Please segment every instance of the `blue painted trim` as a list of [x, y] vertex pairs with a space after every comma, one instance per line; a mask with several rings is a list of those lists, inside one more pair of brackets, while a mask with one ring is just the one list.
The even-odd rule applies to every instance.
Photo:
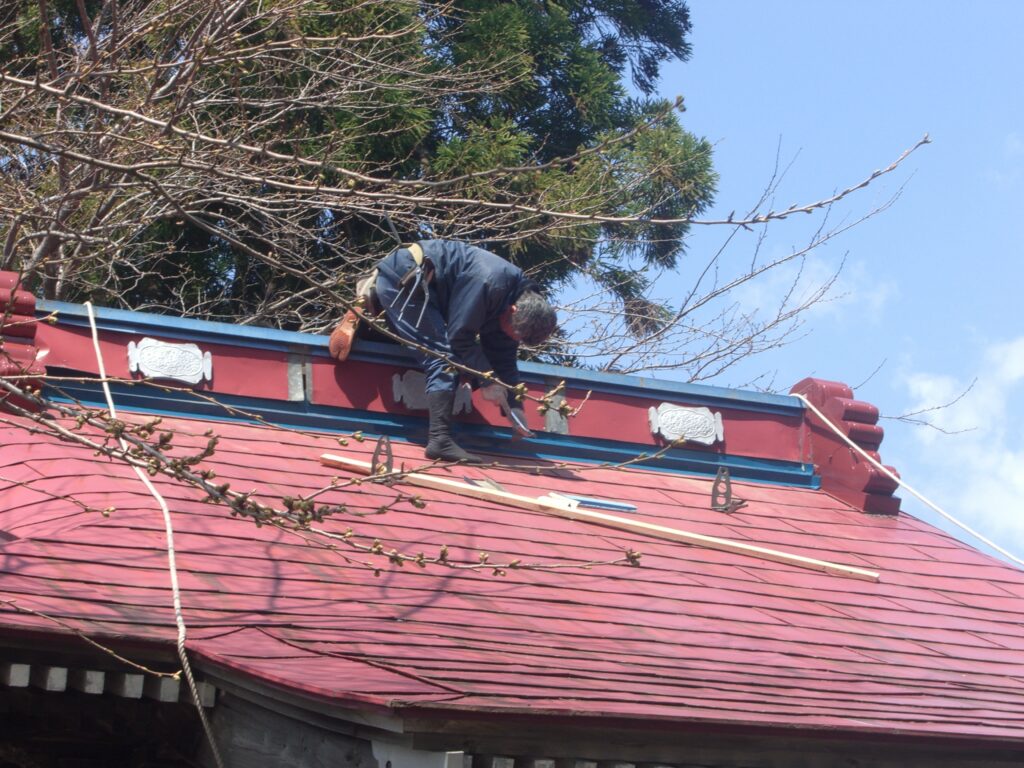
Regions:
[[[151, 333], [160, 336], [192, 341], [205, 341], [240, 346], [287, 351], [311, 346], [311, 340], [321, 340], [325, 355], [327, 347], [327, 337], [320, 337], [307, 334], [263, 328], [102, 307], [93, 307], [98, 329], [133, 334]], [[36, 306], [36, 315], [41, 316], [56, 312], [58, 323], [89, 328], [88, 313], [84, 305], [53, 301], [39, 300]]]
[[[519, 369], [524, 380], [550, 386], [563, 379], [570, 388], [695, 405], [802, 418], [804, 405], [795, 397], [662, 380], [637, 376], [581, 370], [539, 363], [522, 362]], [[214, 343], [284, 352], [304, 352], [313, 357], [328, 357], [328, 337], [316, 335], [100, 307], [95, 307], [94, 311], [99, 329], [134, 334], [149, 334], [189, 341]], [[413, 367], [417, 365], [405, 349], [397, 345], [359, 340], [351, 358], [355, 360]], [[37, 302], [37, 317], [56, 312], [59, 323], [88, 328], [88, 315], [84, 305], [42, 300]]]
[[[225, 411], [218, 403], [261, 417], [265, 422], [291, 428], [306, 428], [328, 433], [348, 433], [360, 431], [375, 435], [385, 434], [394, 439], [423, 444], [426, 436], [426, 420], [420, 417], [313, 405], [306, 402], [292, 402], [203, 393], [217, 402], [191, 398], [179, 390], [171, 393], [140, 381], [137, 385], [111, 383], [115, 403], [126, 409], [167, 416], [253, 423], [258, 420]], [[499, 442], [503, 454], [513, 462], [518, 458], [533, 458], [556, 462], [571, 461], [592, 464], [607, 463], [616, 464], [633, 459], [645, 447], [626, 442], [543, 433], [532, 439], [512, 442], [510, 429], [464, 423], [458, 425], [459, 443], [470, 450], [490, 450]], [[813, 465], [794, 462], [734, 456], [677, 448], [656, 459], [640, 463], [641, 468], [713, 477], [721, 466], [728, 467], [732, 478], [783, 485], [818, 488], [821, 480], [813, 474]], [[91, 406], [106, 407], [101, 386], [87, 381], [61, 384], [67, 398], [51, 387], [48, 396], [60, 402], [76, 401]]]
[[734, 389], [708, 385], [684, 383], [639, 376], [573, 369], [541, 363], [522, 363], [521, 368], [546, 379], [564, 379], [575, 387], [615, 394], [681, 400], [694, 405], [705, 405], [802, 417], [804, 406], [796, 397]]

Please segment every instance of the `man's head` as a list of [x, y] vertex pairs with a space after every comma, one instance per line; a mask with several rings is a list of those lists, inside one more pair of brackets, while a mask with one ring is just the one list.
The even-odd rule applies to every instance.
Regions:
[[543, 296], [533, 291], [522, 294], [501, 316], [500, 323], [502, 330], [513, 339], [529, 345], [540, 344], [553, 334], [557, 325], [557, 317], [554, 309]]

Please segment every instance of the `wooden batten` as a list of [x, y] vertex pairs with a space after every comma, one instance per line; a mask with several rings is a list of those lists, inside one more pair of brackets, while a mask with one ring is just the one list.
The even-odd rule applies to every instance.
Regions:
[[138, 699], [142, 697], [144, 681], [143, 675], [130, 673], [116, 673], [109, 676], [108, 690], [115, 695], [127, 698]]
[[80, 692], [92, 695], [103, 694], [105, 687], [105, 672], [98, 670], [89, 670], [75, 669], [70, 671], [69, 678], [70, 687]]
[[147, 698], [162, 702], [178, 702], [181, 691], [181, 682], [177, 679], [166, 677], [146, 677], [143, 688], [143, 695]]
[[0, 684], [13, 688], [23, 688], [29, 685], [30, 679], [31, 667], [27, 664], [5, 662], [7, 663], [0, 663]]
[[68, 669], [63, 667], [33, 665], [31, 671], [30, 680], [32, 686], [50, 692], [61, 692], [67, 690], [68, 680]]
[[[580, 508], [575, 502], [566, 497], [552, 496], [530, 497], [422, 473], [398, 473], [393, 478], [398, 482], [445, 491], [509, 506], [521, 508], [663, 539], [785, 563], [822, 572], [876, 582], [881, 578], [877, 572], [731, 540], [696, 533]], [[371, 463], [332, 454], [323, 454], [320, 458], [322, 465], [346, 469], [366, 475], [371, 474]]]

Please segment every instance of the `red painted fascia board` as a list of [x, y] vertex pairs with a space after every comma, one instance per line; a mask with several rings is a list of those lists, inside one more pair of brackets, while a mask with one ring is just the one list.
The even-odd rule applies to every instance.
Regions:
[[[288, 373], [288, 354], [280, 352], [217, 344], [204, 344], [200, 348], [210, 352], [214, 360], [212, 381], [192, 386], [171, 381], [161, 382], [168, 386], [183, 389], [192, 389], [198, 392], [221, 392], [239, 396], [278, 400], [289, 400]], [[45, 361], [50, 368], [63, 368], [98, 376], [99, 366], [89, 330], [74, 326], [42, 324], [37, 335], [38, 345], [48, 352]], [[128, 342], [139, 342], [146, 336], [170, 343], [177, 343], [176, 338], [108, 331], [99, 331], [98, 338], [105, 369], [109, 377], [129, 380], [142, 378], [140, 374], [132, 374], [129, 369], [127, 351]]]
[[[298, 349], [292, 356], [282, 351], [203, 341], [199, 347], [213, 355], [213, 379], [191, 387], [167, 381], [169, 387], [288, 402], [295, 394], [288, 386], [296, 365], [309, 380], [305, 386], [310, 404], [391, 414], [425, 416], [425, 410], [412, 410], [394, 398], [392, 379], [416, 368], [389, 363], [355, 359], [342, 364]], [[670, 400], [650, 387], [639, 387], [635, 394], [588, 390], [570, 384], [564, 395], [572, 407], [583, 405], [578, 414], [570, 420], [570, 436], [579, 439], [595, 438], [635, 443], [638, 451], [654, 451], [666, 445], [663, 439], [651, 433], [648, 410], [665, 402], [684, 406], [697, 404], [681, 396]], [[686, 449], [712, 454], [796, 462], [803, 461], [800, 439], [801, 412], [795, 408], [789, 413], [764, 412], [744, 409], [738, 405], [711, 409], [722, 414], [725, 439], [711, 446], [688, 442]], [[99, 370], [88, 327], [59, 323], [38, 325], [37, 344], [46, 351], [47, 366], [96, 375]], [[127, 344], [148, 337], [172, 343], [181, 342], [172, 332], [165, 336], [100, 329], [98, 335], [107, 375], [122, 379], [141, 378], [128, 371]], [[508, 425], [495, 406], [475, 397], [473, 413], [458, 418], [467, 422], [504, 428]], [[529, 426], [542, 432], [546, 421], [532, 402], [526, 408]], [[559, 382], [528, 381], [528, 394], [538, 399]]]
[[[337, 364], [333, 361], [316, 358], [310, 361], [312, 380], [312, 404], [423, 416], [426, 412], [413, 410], [394, 399], [392, 378], [415, 369], [360, 361]], [[571, 407], [582, 406], [578, 414], [570, 420], [570, 435], [575, 438], [608, 439], [638, 444], [640, 450], [655, 450], [665, 445], [664, 441], [651, 433], [648, 411], [666, 401], [658, 397], [620, 394], [583, 390], [570, 385], [564, 394]], [[800, 442], [802, 419], [798, 412], [793, 415], [761, 413], [723, 407], [712, 410], [722, 413], [724, 440], [711, 446], [687, 443], [685, 448], [704, 452], [799, 462], [803, 460]], [[459, 418], [468, 422], [503, 427], [508, 424], [494, 405], [483, 402], [478, 397], [474, 399], [474, 413]], [[532, 401], [525, 408], [531, 429], [543, 430], [545, 421]], [[542, 383], [528, 382], [527, 393], [536, 398], [542, 398], [548, 391]], [[683, 398], [673, 404], [689, 405]]]

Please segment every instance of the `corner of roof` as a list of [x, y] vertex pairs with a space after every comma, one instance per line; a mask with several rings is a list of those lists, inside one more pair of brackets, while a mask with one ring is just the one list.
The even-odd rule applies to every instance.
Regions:
[[[899, 512], [900, 499], [894, 496], [898, 483], [864, 460], [826, 425], [808, 415], [807, 454], [821, 478], [821, 488], [869, 514], [894, 515]], [[791, 394], [804, 396], [841, 432], [855, 445], [877, 462], [881, 461], [878, 451], [884, 436], [884, 429], [878, 425], [879, 409], [872, 404], [854, 399], [854, 392], [847, 384], [816, 378], [805, 378], [791, 388]], [[886, 465], [887, 470], [898, 477], [896, 469]]]
[[[38, 323], [36, 315], [36, 300], [33, 294], [21, 289], [21, 278], [20, 273], [5, 271], [0, 273], [0, 378], [10, 377], [43, 376], [46, 370], [42, 362], [44, 355], [36, 342]], [[8, 388], [0, 391], [0, 410], [6, 405], [14, 405], [27, 410], [36, 410], [35, 404], [13, 393]], [[38, 379], [29, 379], [26, 385], [36, 388], [41, 384]], [[20, 384], [25, 387], [26, 381], [21, 378]]]

